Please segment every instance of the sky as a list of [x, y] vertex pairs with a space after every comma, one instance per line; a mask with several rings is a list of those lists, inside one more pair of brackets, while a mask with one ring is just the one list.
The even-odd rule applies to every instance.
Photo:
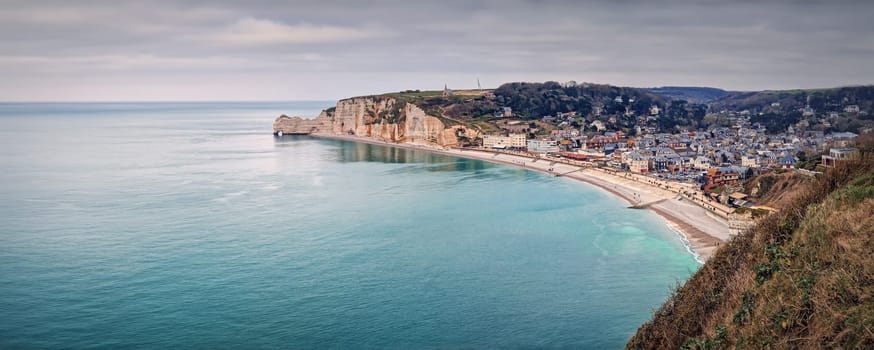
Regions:
[[828, 87], [874, 83], [874, 1], [538, 1], [506, 0], [482, 1], [222, 1], [20, 1], [0, 0], [0, 101], [166, 101], [325, 100], [410, 89], [476, 88], [478, 78], [484, 88], [514, 81], [577, 81], [641, 87], [666, 86], [710, 86], [733, 90], [754, 90]]

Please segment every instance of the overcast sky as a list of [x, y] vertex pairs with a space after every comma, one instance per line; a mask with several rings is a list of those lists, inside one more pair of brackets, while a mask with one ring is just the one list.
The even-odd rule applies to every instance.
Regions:
[[631, 86], [693, 85], [748, 90], [874, 84], [874, 1], [775, 1], [770, 3], [729, 1], [437, 1], [425, 3], [418, 1], [142, 1], [14, 1], [0, 0], [0, 101], [261, 100], [336, 99], [349, 96], [410, 89], [473, 88], [478, 77], [485, 88], [511, 81], [579, 81]]

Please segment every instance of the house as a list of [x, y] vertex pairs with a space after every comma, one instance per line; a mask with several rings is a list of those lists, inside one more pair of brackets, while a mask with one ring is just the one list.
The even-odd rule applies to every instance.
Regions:
[[720, 168], [712, 168], [707, 171], [705, 178], [705, 183], [704, 190], [708, 192], [717, 187], [722, 187], [726, 185], [732, 185], [738, 183], [739, 178], [739, 174], [728, 169]]
[[669, 160], [666, 156], [658, 155], [652, 159], [653, 161], [653, 165], [652, 170], [657, 171], [666, 171], [668, 170]]
[[587, 149], [591, 148], [595, 148], [599, 149], [610, 143], [614, 143], [618, 142], [618, 136], [615, 134], [609, 136], [605, 134], [601, 136], [595, 136], [585, 141], [585, 146]]
[[510, 107], [502, 107], [502, 116], [505, 117], [512, 117], [513, 115], [512, 108]]
[[716, 165], [731, 164], [735, 157], [734, 153], [720, 149], [714, 153], [714, 162]]
[[741, 166], [750, 167], [754, 167], [752, 168], [758, 167], [758, 157], [754, 155], [748, 154], [746, 154], [741, 157]]
[[594, 128], [599, 132], [603, 131], [607, 129], [605, 124], [601, 121], [599, 120], [595, 120], [589, 125]]
[[844, 108], [844, 112], [851, 113], [859, 113], [860, 111], [860, 109], [858, 105], [849, 105]]
[[641, 129], [642, 132], [648, 134], [653, 134], [657, 131], [657, 127], [655, 126], [646, 126]]
[[831, 134], [833, 145], [835, 147], [847, 148], [853, 145], [854, 140], [858, 135], [854, 133], [850, 132], [839, 132]]
[[759, 164], [761, 165], [774, 166], [778, 164], [779, 162], [779, 158], [780, 158], [776, 152], [768, 151], [763, 154], [763, 158], [761, 159]]
[[576, 147], [574, 141], [567, 139], [560, 139], [562, 140], [558, 140], [559, 147], [561, 151], [564, 151], [569, 152]]
[[638, 152], [630, 152], [625, 155], [625, 163], [628, 167], [629, 171], [634, 173], [638, 173], [645, 174], [649, 172], [650, 168], [650, 162], [651, 158]]
[[798, 158], [790, 154], [786, 154], [780, 158], [779, 163], [782, 168], [789, 169], [794, 169], [797, 162], [798, 162]]
[[729, 202], [733, 207], [737, 207], [742, 206], [748, 203], [745, 198], [749, 197], [745, 194], [741, 192], [734, 192], [729, 195]]
[[836, 165], [836, 163], [850, 160], [856, 158], [858, 155], [858, 150], [854, 148], [849, 148], [835, 147], [831, 148], [828, 155], [823, 155], [821, 159], [822, 163], [821, 164], [826, 167], [832, 167]]
[[751, 172], [749, 167], [740, 166], [732, 165], [733, 166], [723, 167], [720, 169], [725, 173], [730, 173], [737, 174], [739, 180], [744, 180], [748, 178], [748, 175], [752, 175], [754, 173]]

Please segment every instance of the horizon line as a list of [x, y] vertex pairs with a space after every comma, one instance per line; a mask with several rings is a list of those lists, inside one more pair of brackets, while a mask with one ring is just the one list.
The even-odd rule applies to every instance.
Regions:
[[300, 100], [17, 100], [0, 100], [0, 104], [8, 104], [43, 103], [266, 103], [270, 102], [274, 103], [279, 102], [332, 102], [338, 100], [323, 99], [302, 99]]
[[[318, 102], [337, 101], [349, 98], [380, 95], [393, 93], [404, 92], [405, 90], [378, 93], [329, 99], [300, 99], [278, 100], [244, 99], [238, 100], [234, 99], [230, 100], [207, 99], [175, 100], [146, 99], [142, 100], [126, 100], [122, 99], [116, 100], [0, 100], [0, 104], [27, 103], [219, 103], [257, 103], [280, 102]], [[580, 85], [586, 84], [605, 85], [625, 88], [646, 89], [668, 88], [672, 87], [677, 88], [709, 88], [716, 89], [731, 93], [772, 92], [807, 90], [811, 91], [860, 87], [873, 87], [874, 83], [855, 83], [845, 84], [828, 87], [800, 87], [796, 88], [739, 90], [735, 89], [728, 89], [714, 86], [677, 84], [673, 85], [643, 86], [626, 86], [607, 83], [593, 82], [587, 82], [583, 81], [576, 83]], [[513, 81], [501, 84], [516, 83], [543, 83], [551, 81], [562, 83], [566, 83], [561, 81], [551, 80], [545, 80], [543, 81]], [[477, 88], [457, 88], [456, 90], [477, 90]], [[494, 90], [498, 88], [494, 87], [492, 88], [483, 88], [480, 90]], [[418, 89], [422, 91], [441, 91], [439, 90], [424, 90]]]

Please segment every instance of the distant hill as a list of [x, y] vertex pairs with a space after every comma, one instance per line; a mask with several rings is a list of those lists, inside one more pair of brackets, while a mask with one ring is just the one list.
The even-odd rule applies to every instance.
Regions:
[[731, 126], [738, 116], [748, 117], [752, 123], [759, 123], [772, 133], [786, 132], [791, 125], [797, 131], [848, 132], [859, 133], [874, 126], [874, 86], [845, 87], [829, 89], [738, 92], [709, 87], [683, 87], [671, 86], [651, 88], [622, 87], [603, 84], [547, 81], [543, 82], [516, 82], [506, 83], [493, 90], [458, 90], [453, 92], [408, 90], [381, 95], [417, 105], [428, 114], [442, 119], [446, 125], [460, 124], [474, 126], [485, 132], [497, 131], [503, 115], [526, 121], [531, 127], [545, 133], [550, 127], [566, 127], [595, 129], [595, 122], [599, 120], [602, 130], [621, 130], [633, 135], [638, 127], [649, 132], [670, 132], [705, 129], [713, 125]]
[[862, 157], [831, 169], [812, 183], [797, 190], [798, 194], [780, 211], [769, 216], [749, 231], [738, 236], [725, 245], [656, 311], [652, 320], [642, 326], [626, 346], [633, 349], [874, 349], [874, 240], [874, 152], [874, 140], [867, 138], [860, 145]]
[[874, 124], [874, 86], [865, 86], [843, 87], [823, 89], [808, 89], [742, 92], [732, 92], [725, 96], [708, 103], [710, 112], [714, 113], [727, 112], [748, 112], [754, 122], [762, 123], [771, 132], [785, 131], [788, 126], [805, 121], [814, 129], [818, 127], [824, 130], [857, 132]]
[[749, 110], [753, 112], [778, 112], [787, 113], [801, 109], [809, 105], [816, 114], [825, 114], [831, 112], [843, 112], [845, 108], [855, 105], [859, 111], [871, 114], [874, 106], [874, 85], [862, 86], [844, 87], [821, 89], [773, 90], [746, 92], [731, 92], [711, 102], [712, 109], [741, 110]]
[[[562, 83], [549, 81], [545, 82], [516, 82], [506, 83], [493, 90], [485, 90], [478, 93], [452, 93], [445, 97], [441, 91], [405, 91], [381, 95], [415, 104], [431, 115], [446, 119], [446, 123], [452, 124], [477, 125], [479, 129], [486, 131], [497, 130], [496, 123], [507, 107], [513, 119], [536, 121], [572, 112], [573, 120], [567, 121], [568, 116], [557, 122], [568, 121], [569, 125], [576, 128], [597, 119], [605, 122], [614, 119], [611, 125], [618, 129], [633, 130], [639, 116], [649, 116], [654, 106], [659, 111], [664, 111], [669, 103], [667, 97], [638, 88], [586, 83]], [[683, 125], [691, 123], [684, 108], [677, 118], [664, 118], [672, 123], [678, 118]], [[704, 116], [701, 108], [693, 115], [698, 121]], [[538, 125], [541, 131], [546, 130], [545, 125]]]
[[503, 84], [494, 91], [497, 103], [503, 106], [511, 107], [515, 114], [527, 118], [537, 118], [558, 113], [571, 112], [577, 112], [583, 115], [591, 113], [597, 106], [607, 114], [621, 114], [627, 111], [633, 112], [638, 115], [647, 115], [651, 106], [658, 106], [663, 109], [667, 99], [663, 96], [638, 88], [623, 87], [601, 84], [582, 83], [578, 84], [563, 84], [549, 81], [542, 83], [516, 82]]
[[665, 87], [646, 88], [642, 89], [650, 92], [661, 95], [673, 100], [685, 100], [692, 103], [704, 103], [724, 97], [730, 94], [730, 92], [722, 89], [709, 87], [692, 87], [670, 86], [663, 86]]

